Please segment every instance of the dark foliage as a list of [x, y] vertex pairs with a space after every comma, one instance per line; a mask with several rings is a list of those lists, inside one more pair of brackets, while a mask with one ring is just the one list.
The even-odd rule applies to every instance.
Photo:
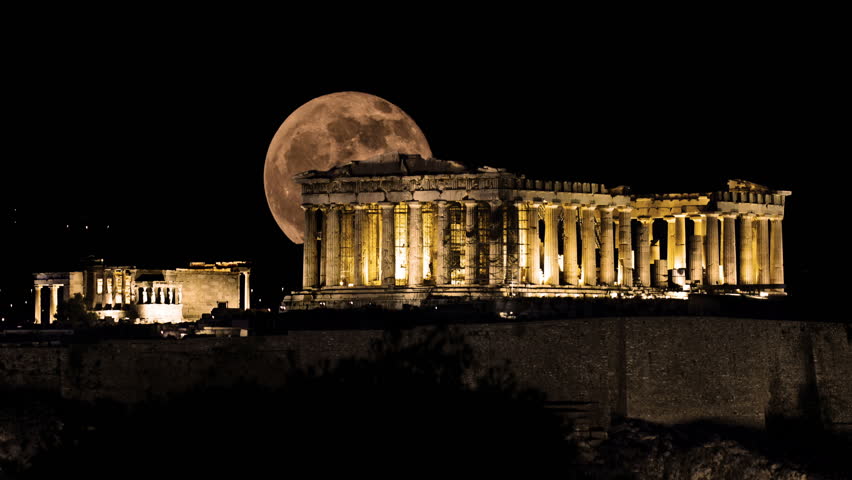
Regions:
[[89, 311], [86, 305], [84, 298], [80, 293], [77, 293], [65, 303], [60, 303], [57, 310], [56, 319], [59, 325], [74, 328], [81, 328], [98, 326], [103, 323], [95, 313]]
[[[315, 474], [333, 471], [399, 473], [443, 466], [469, 465], [478, 468], [501, 468], [510, 464], [546, 460], [569, 463], [574, 459], [560, 418], [543, 407], [544, 396], [540, 392], [520, 388], [507, 366], [489, 369], [479, 378], [470, 378], [476, 359], [463, 338], [442, 327], [415, 342], [399, 333], [390, 333], [373, 345], [368, 359], [350, 358], [337, 363], [302, 368], [289, 372], [285, 388], [273, 390], [252, 385], [200, 391], [176, 397], [164, 404], [146, 405], [130, 411], [104, 404], [76, 416], [80, 423], [67, 429], [80, 437], [77, 446], [64, 448], [40, 459], [29, 473], [36, 476], [102, 473], [120, 475], [136, 475], [184, 472], [195, 474], [235, 472], [257, 477], [269, 470], [291, 475], [305, 467]], [[395, 465], [405, 466], [406, 471], [387, 470]]]

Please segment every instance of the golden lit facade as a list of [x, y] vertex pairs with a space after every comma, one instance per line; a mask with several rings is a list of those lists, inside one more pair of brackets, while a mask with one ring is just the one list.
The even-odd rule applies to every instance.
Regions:
[[296, 177], [301, 185], [306, 228], [303, 268], [303, 290], [284, 298], [284, 307], [380, 305], [393, 308], [422, 304], [426, 298], [461, 296], [475, 300], [507, 296], [682, 296], [684, 291], [751, 294], [765, 296], [784, 292], [782, 222], [787, 191], [774, 191], [746, 181], [732, 180], [725, 191], [707, 193], [635, 195], [626, 187], [608, 189], [602, 184], [534, 179], [487, 167], [471, 170], [458, 163], [392, 153], [364, 162], [356, 162], [324, 172], [310, 171]]
[[60, 305], [67, 302], [77, 294], [82, 296], [87, 310], [96, 314], [99, 318], [128, 319], [143, 323], [178, 323], [186, 321], [196, 321], [216, 307], [223, 306], [230, 308], [249, 309], [251, 288], [249, 283], [251, 268], [247, 262], [237, 261], [209, 263], [203, 262], [191, 262], [187, 268], [165, 269], [145, 269], [132, 266], [107, 266], [100, 258], [94, 260], [81, 271], [35, 273], [34, 278], [34, 323], [54, 323]]

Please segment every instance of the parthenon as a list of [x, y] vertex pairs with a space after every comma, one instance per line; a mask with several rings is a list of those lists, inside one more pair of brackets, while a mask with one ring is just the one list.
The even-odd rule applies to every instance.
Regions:
[[782, 224], [787, 191], [775, 190], [743, 180], [730, 180], [725, 190], [700, 193], [632, 194], [629, 187], [608, 188], [602, 184], [556, 180], [534, 180], [493, 167], [469, 168], [460, 163], [402, 154], [386, 154], [366, 161], [354, 162], [326, 171], [307, 171], [295, 178], [301, 184], [305, 224], [302, 290], [285, 297], [283, 308], [345, 307], [371, 304], [394, 308], [419, 304], [429, 296], [461, 296], [477, 299], [501, 296], [562, 297], [640, 296], [644, 298], [682, 295], [686, 292], [729, 293], [761, 296], [784, 295], [783, 239]]

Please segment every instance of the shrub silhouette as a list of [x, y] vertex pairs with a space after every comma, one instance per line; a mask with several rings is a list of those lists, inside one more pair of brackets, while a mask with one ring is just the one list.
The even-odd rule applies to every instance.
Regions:
[[472, 372], [478, 363], [464, 338], [443, 326], [418, 336], [413, 333], [387, 332], [382, 339], [373, 343], [366, 358], [351, 358], [296, 368], [286, 373], [285, 387], [274, 390], [255, 385], [201, 390], [174, 397], [165, 404], [147, 405], [122, 413], [101, 414], [98, 407], [81, 416], [96, 428], [82, 437], [77, 447], [63, 449], [40, 462], [32, 474], [113, 472], [159, 473], [176, 468], [197, 474], [204, 472], [218, 473], [300, 466], [318, 471], [352, 469], [366, 459], [381, 459], [381, 463], [415, 462], [421, 466], [452, 463], [489, 464], [553, 455], [561, 461], [571, 461], [573, 453], [566, 444], [561, 419], [543, 407], [544, 394], [520, 387], [507, 364], [488, 368], [477, 379]]

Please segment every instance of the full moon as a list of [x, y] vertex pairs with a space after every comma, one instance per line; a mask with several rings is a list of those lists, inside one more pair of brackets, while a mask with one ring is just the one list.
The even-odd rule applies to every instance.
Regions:
[[381, 153], [394, 152], [418, 154], [427, 159], [433, 155], [426, 138], [411, 117], [395, 105], [379, 97], [359, 92], [339, 92], [318, 97], [302, 105], [287, 117], [272, 139], [266, 158], [264, 170], [264, 185], [268, 205], [278, 225], [291, 241], [298, 244], [303, 243], [304, 217], [301, 208], [301, 189], [292, 176], [307, 170], [326, 170], [356, 160], [366, 160]]

